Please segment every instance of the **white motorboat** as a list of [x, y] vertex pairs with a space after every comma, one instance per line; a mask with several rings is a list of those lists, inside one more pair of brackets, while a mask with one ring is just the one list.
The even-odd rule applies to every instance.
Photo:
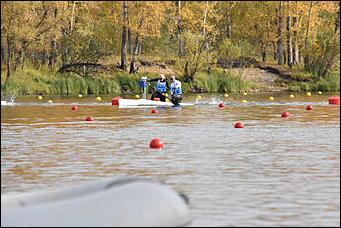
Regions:
[[45, 227], [103, 227], [107, 226], [134, 227], [150, 227], [154, 226], [159, 227], [186, 226], [190, 224], [191, 220], [188, 207], [188, 201], [186, 197], [158, 183], [146, 179], [132, 178], [123, 178], [116, 180], [104, 180], [67, 189], [32, 193], [4, 194], [1, 195], [1, 227], [15, 227], [22, 226]]

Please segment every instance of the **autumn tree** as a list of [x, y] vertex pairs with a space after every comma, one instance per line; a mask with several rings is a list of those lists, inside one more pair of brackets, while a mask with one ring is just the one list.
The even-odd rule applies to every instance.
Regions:
[[63, 29], [63, 36], [61, 37], [59, 50], [62, 64], [59, 70], [65, 71], [66, 67], [78, 68], [69, 70], [84, 76], [89, 76], [88, 66], [94, 67], [98, 66], [98, 62], [105, 57], [112, 55], [115, 51], [113, 47], [114, 45], [118, 48], [119, 44], [118, 39], [120, 33], [118, 31], [120, 27], [116, 25], [118, 14], [113, 13], [118, 6], [119, 3], [111, 2], [100, 2], [100, 4], [96, 2], [72, 2], [69, 6], [69, 26]]
[[318, 12], [311, 11], [308, 18], [309, 28], [308, 33], [305, 38], [305, 58], [304, 66], [307, 71], [315, 72], [316, 79], [325, 78], [334, 65], [340, 60], [340, 35], [335, 28], [339, 10], [339, 6], [338, 2], [317, 2], [315, 3], [310, 3], [310, 9], [315, 6]]
[[182, 10], [182, 15], [184, 30], [182, 38], [184, 42], [185, 52], [184, 50], [184, 55], [179, 57], [178, 61], [178, 66], [180, 71], [184, 78], [185, 82], [193, 82], [195, 77], [196, 73], [201, 70], [205, 67], [209, 69], [212, 59], [212, 48], [209, 46], [214, 42], [216, 35], [213, 24], [216, 15], [215, 10], [214, 11], [216, 2], [207, 2], [187, 2], [183, 5]]
[[257, 46], [260, 54], [262, 58], [262, 62], [266, 62], [267, 52], [268, 48], [272, 43], [276, 41], [276, 31], [274, 26], [274, 22], [276, 19], [274, 2], [265, 2], [259, 1], [257, 2], [242, 2], [238, 4], [239, 9], [238, 16], [241, 19], [235, 22], [239, 29], [236, 32], [239, 38], [248, 40], [252, 43]]
[[37, 2], [11, 1], [6, 1], [1, 3], [1, 26], [2, 46], [6, 47], [7, 79], [10, 79], [11, 71], [24, 64], [25, 58], [27, 58], [34, 62], [35, 60], [40, 59], [46, 62], [54, 60], [56, 55], [56, 50], [54, 42], [62, 34], [60, 29], [65, 23], [65, 13], [64, 15], [65, 2], [49, 2], [41, 1]]
[[134, 46], [132, 59], [130, 64], [130, 68], [129, 73], [135, 73], [138, 71], [136, 65], [137, 60], [139, 54], [140, 46], [144, 39], [155, 37], [160, 37], [161, 26], [165, 17], [163, 17], [165, 8], [169, 5], [170, 2], [163, 2], [157, 1], [153, 2], [149, 1], [145, 1], [141, 2], [137, 1], [138, 2], [131, 2], [130, 10], [129, 23], [129, 28], [131, 32], [134, 36]]

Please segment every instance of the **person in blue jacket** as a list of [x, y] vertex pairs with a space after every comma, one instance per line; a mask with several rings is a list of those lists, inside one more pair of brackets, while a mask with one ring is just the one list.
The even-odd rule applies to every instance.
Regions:
[[175, 104], [179, 104], [181, 102], [182, 98], [182, 86], [180, 81], [175, 79], [177, 78], [173, 75], [171, 75], [170, 78], [171, 84], [170, 89], [171, 87], [171, 101]]
[[159, 98], [161, 102], [162, 101], [165, 102], [166, 98], [167, 91], [168, 91], [170, 87], [168, 82], [166, 78], [165, 79], [165, 75], [161, 74], [160, 74], [159, 78], [151, 79], [146, 80], [149, 82], [157, 81], [156, 82], [156, 91], [152, 94], [151, 99], [152, 100], [154, 100], [154, 98]]

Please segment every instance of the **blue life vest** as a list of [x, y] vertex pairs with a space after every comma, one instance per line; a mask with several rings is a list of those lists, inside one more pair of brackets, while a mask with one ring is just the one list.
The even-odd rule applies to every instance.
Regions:
[[176, 80], [176, 81], [171, 83], [171, 95], [182, 94], [181, 83], [180, 81]]
[[157, 89], [159, 92], [166, 93], [167, 91], [166, 80], [163, 82], [162, 83], [159, 79], [157, 82]]

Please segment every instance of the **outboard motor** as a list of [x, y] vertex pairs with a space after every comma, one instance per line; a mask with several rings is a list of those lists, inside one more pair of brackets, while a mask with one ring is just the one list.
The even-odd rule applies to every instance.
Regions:
[[140, 87], [143, 88], [143, 93], [142, 95], [143, 99], [146, 99], [147, 90], [146, 92], [147, 85], [147, 81], [146, 83], [147, 77], [141, 77], [141, 80], [139, 84]]

